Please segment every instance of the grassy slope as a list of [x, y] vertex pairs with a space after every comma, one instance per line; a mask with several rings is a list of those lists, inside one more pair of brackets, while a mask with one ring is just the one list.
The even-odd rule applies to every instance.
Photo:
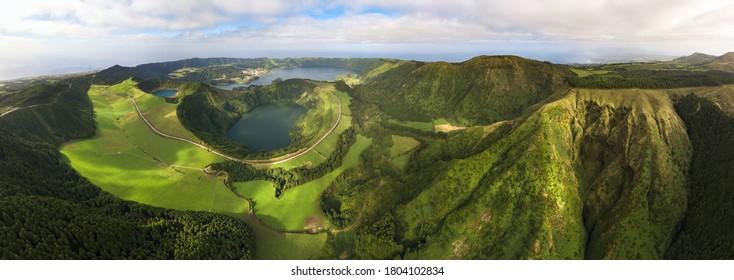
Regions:
[[176, 112], [177, 104], [166, 103], [165, 98], [158, 97], [151, 94], [145, 94], [136, 99], [141, 110], [145, 113], [146, 117], [156, 128], [165, 133], [177, 136], [197, 142], [201, 142], [195, 135], [181, 125]]
[[631, 89], [627, 90], [579, 90], [578, 99], [591, 101], [600, 107], [586, 109], [587, 121], [581, 125], [587, 130], [581, 146], [586, 209], [586, 223], [591, 239], [587, 248], [587, 258], [615, 258], [638, 259], [661, 258], [670, 243], [675, 226], [683, 217], [686, 207], [685, 175], [691, 154], [691, 145], [686, 135], [684, 124], [675, 112], [672, 102], [664, 91]]
[[483, 57], [474, 58], [461, 63], [448, 63], [444, 62], [426, 63], [402, 61], [391, 67], [387, 65], [373, 70], [380, 73], [367, 73], [364, 84], [355, 87], [355, 91], [360, 98], [379, 105], [381, 109], [401, 120], [427, 122], [434, 118], [444, 118], [453, 124], [461, 126], [481, 125], [518, 117], [528, 107], [542, 100], [565, 87], [565, 81], [575, 75], [565, 67], [511, 56]]
[[580, 77], [580, 78], [598, 74], [605, 74], [609, 72], [608, 70], [585, 69], [577, 68], [569, 68], [569, 69]]
[[434, 123], [432, 122], [428, 122], [406, 121], [398, 121], [393, 119], [389, 119], [388, 122], [402, 126], [416, 129], [429, 132], [433, 132], [434, 130]]
[[409, 137], [396, 135], [392, 135], [391, 138], [393, 144], [390, 148], [391, 163], [400, 169], [404, 169], [410, 157], [412, 151], [420, 145], [420, 142], [413, 138]]
[[[300, 157], [293, 160], [275, 165], [272, 167], [284, 168], [288, 169], [304, 165], [304, 164], [315, 165], [322, 163], [331, 153], [334, 149], [334, 146], [338, 140], [340, 134], [350, 127], [352, 122], [351, 112], [349, 106], [351, 99], [347, 94], [333, 89], [333, 86], [323, 91], [322, 93], [326, 93], [330, 91], [336, 95], [340, 99], [342, 106], [342, 117], [339, 124], [330, 135], [326, 138], [317, 146], [312, 150]], [[328, 130], [333, 123], [328, 125]], [[334, 102], [333, 106], [337, 106]], [[338, 112], [338, 110], [334, 110], [334, 112]]]
[[[91, 139], [70, 142], [62, 148], [62, 152], [69, 158], [73, 167], [96, 185], [121, 198], [169, 208], [200, 210], [219, 212], [223, 210], [231, 209], [230, 205], [220, 203], [217, 198], [226, 200], [226, 196], [232, 196], [226, 188], [215, 180], [209, 179], [200, 169], [212, 162], [223, 159], [190, 145], [177, 141], [159, 137], [152, 133], [137, 115], [127, 99], [92, 89], [89, 94], [94, 104], [98, 126], [98, 135]], [[241, 213], [246, 206], [240, 205], [232, 213]]]
[[317, 98], [312, 93], [311, 97], [305, 96], [300, 98], [295, 102], [307, 109], [306, 113], [301, 116], [296, 122], [294, 127], [290, 132], [291, 139], [307, 139], [307, 142], [291, 143], [291, 145], [310, 146], [329, 130], [338, 117], [338, 109], [337, 102], [331, 93], [335, 91], [333, 85], [329, 84], [321, 84], [313, 89]]
[[721, 56], [704, 65], [707, 69], [734, 72], [734, 52], [729, 52]]
[[306, 218], [315, 218], [326, 226], [328, 222], [324, 217], [320, 207], [321, 194], [331, 183], [334, 179], [346, 170], [358, 166], [360, 154], [371, 144], [371, 139], [358, 135], [357, 141], [350, 149], [340, 167], [320, 178], [289, 190], [279, 198], [275, 197], [271, 183], [263, 181], [253, 181], [233, 184], [238, 193], [255, 201], [255, 214], [261, 220], [273, 226], [289, 230], [302, 230], [306, 225]]
[[422, 237], [427, 236], [417, 253], [409, 253], [406, 258], [609, 258], [613, 259], [660, 258], [670, 243], [675, 226], [681, 219], [685, 210], [685, 175], [690, 149], [683, 124], [674, 112], [671, 101], [664, 92], [634, 90], [612, 91], [583, 91], [569, 93], [565, 98], [548, 104], [526, 119], [508, 135], [490, 146], [487, 150], [468, 158], [452, 160], [445, 171], [430, 186], [414, 199], [398, 208], [397, 217], [404, 232], [399, 236], [404, 240], [420, 241]]
[[[185, 210], [199, 210], [222, 213], [245, 219], [253, 228], [256, 239], [256, 258], [267, 259], [305, 259], [325, 241], [325, 236], [278, 234], [263, 228], [249, 219], [247, 202], [234, 194], [225, 187], [218, 178], [209, 178], [203, 172], [188, 167], [201, 168], [221, 159], [189, 145], [154, 135], [136, 115], [128, 99], [105, 93], [102, 87], [95, 87], [88, 93], [94, 105], [98, 127], [98, 135], [91, 139], [70, 142], [62, 148], [62, 153], [66, 155], [75, 169], [97, 186], [121, 198], [161, 207]], [[107, 90], [119, 93], [127, 92], [129, 87], [118, 85]], [[301, 248], [304, 250], [292, 250], [292, 248]], [[175, 167], [171, 165], [179, 165], [187, 167]]]

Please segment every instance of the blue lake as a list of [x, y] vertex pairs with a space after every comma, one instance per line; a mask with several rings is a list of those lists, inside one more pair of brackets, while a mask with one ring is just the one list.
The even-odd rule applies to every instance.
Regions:
[[271, 72], [265, 74], [258, 79], [246, 84], [241, 84], [237, 83], [233, 84], [219, 84], [215, 86], [221, 89], [232, 90], [232, 88], [253, 85], [268, 85], [278, 78], [285, 80], [294, 78], [309, 79], [319, 81], [329, 81], [334, 80], [337, 76], [349, 73], [356, 74], [356, 72], [342, 68], [332, 67], [297, 67], [299, 68], [283, 69], [276, 69]]
[[228, 130], [227, 137], [234, 141], [246, 144], [255, 152], [269, 151], [284, 148], [290, 145], [291, 141], [289, 132], [295, 125], [298, 118], [305, 113], [305, 109], [294, 103], [268, 103], [257, 107], [243, 116], [235, 125]]
[[164, 90], [157, 90], [152, 93], [153, 95], [161, 97], [173, 97], [177, 95], [178, 91], [179, 90], [173, 90], [168, 89]]

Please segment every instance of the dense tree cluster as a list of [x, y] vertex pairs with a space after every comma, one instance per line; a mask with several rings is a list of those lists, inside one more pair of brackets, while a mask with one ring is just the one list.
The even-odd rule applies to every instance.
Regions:
[[395, 222], [392, 214], [387, 214], [379, 220], [364, 227], [360, 228], [357, 234], [356, 239], [355, 253], [361, 258], [366, 259], [390, 259], [403, 250], [403, 246], [395, 242]]
[[732, 231], [731, 223], [734, 219], [734, 170], [732, 163], [734, 156], [734, 117], [721, 110], [717, 105], [705, 98], [689, 95], [682, 99], [676, 106], [676, 110], [686, 124], [694, 153], [691, 163], [688, 187], [689, 191], [688, 199], [689, 206], [686, 218], [683, 222], [681, 229], [666, 255], [667, 258], [680, 259], [734, 259], [734, 235]]
[[16, 94], [24, 97], [16, 106], [36, 106], [14, 112], [3, 117], [2, 126], [26, 139], [41, 143], [49, 143], [57, 145], [68, 139], [84, 138], [93, 136], [96, 128], [94, 123], [92, 105], [86, 93], [89, 88], [89, 77], [79, 77], [56, 82], [52, 85], [37, 85]]
[[296, 58], [292, 61], [298, 66], [303, 67], [331, 67], [347, 69], [352, 71], [363, 72], [377, 67], [387, 61], [394, 61], [388, 59], [366, 58]]
[[0, 208], [2, 212], [0, 232], [1, 259], [248, 259], [253, 256], [252, 233], [243, 221], [231, 217], [199, 212], [186, 212], [158, 209], [134, 203], [122, 201], [107, 194], [101, 193], [93, 199], [79, 202], [44, 196], [22, 195], [0, 197]]
[[626, 88], [660, 89], [665, 88], [696, 87], [707, 86], [717, 86], [734, 83], [734, 73], [719, 71], [707, 71], [703, 72], [699, 71], [673, 70], [631, 70], [623, 68], [618, 68], [611, 72], [606, 74], [591, 75], [581, 78], [577, 77], [570, 80], [569, 84], [574, 87], [583, 88], [613, 89]]
[[323, 212], [330, 221], [337, 227], [342, 228], [352, 224], [359, 216], [359, 209], [364, 205], [359, 205], [361, 194], [364, 184], [367, 180], [360, 176], [361, 170], [350, 169], [339, 176], [334, 180], [327, 190], [322, 193], [320, 202], [320, 206]]

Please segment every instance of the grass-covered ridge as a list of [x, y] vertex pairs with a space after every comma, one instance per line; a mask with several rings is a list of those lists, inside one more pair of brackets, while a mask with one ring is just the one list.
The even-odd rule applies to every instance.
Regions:
[[477, 57], [461, 63], [449, 63], [441, 62], [429, 63], [402, 61], [390, 67], [380, 67], [373, 69], [380, 74], [367, 73], [370, 78], [363, 84], [354, 87], [359, 98], [379, 104], [380, 108], [404, 121], [429, 121], [434, 118], [445, 118], [451, 123], [459, 126], [486, 124], [517, 117], [528, 107], [563, 89], [567, 80], [575, 75], [564, 67], [548, 63], [509, 56], [499, 57]]
[[138, 80], [157, 78], [179, 81], [198, 82], [209, 84], [216, 84], [222, 82], [230, 82], [251, 80], [253, 77], [248, 74], [252, 69], [261, 72], [278, 68], [313, 67], [333, 67], [342, 68], [358, 72], [362, 72], [377, 67], [385, 60], [372, 58], [288, 58], [282, 59], [260, 58], [192, 58], [175, 61], [143, 64], [133, 67], [127, 67], [116, 65], [100, 72], [95, 75], [93, 83], [103, 85], [110, 85], [118, 83], [132, 77]]
[[[389, 140], [377, 137], [363, 169], [335, 182], [322, 199], [333, 220], [359, 225], [356, 235], [345, 239], [334, 239], [332, 250], [343, 250], [354, 258], [487, 259], [598, 259], [656, 259], [664, 256], [686, 211], [686, 176], [691, 150], [685, 127], [673, 108], [674, 103], [668, 92], [649, 90], [569, 90], [554, 101], [535, 108], [530, 114], [507, 122], [455, 131], [444, 137], [417, 133], [398, 127], [369, 126], [374, 135], [388, 135]], [[423, 143], [409, 158], [403, 173], [395, 173], [382, 165], [391, 161], [401, 146], [407, 147], [407, 139], [388, 134], [385, 130], [421, 139]], [[360, 110], [374, 110], [372, 106]]]

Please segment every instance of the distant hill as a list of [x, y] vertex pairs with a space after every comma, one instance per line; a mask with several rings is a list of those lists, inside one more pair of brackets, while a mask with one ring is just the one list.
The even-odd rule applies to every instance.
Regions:
[[[342, 68], [358, 72], [362, 72], [379, 64], [383, 60], [372, 58], [289, 58], [281, 59], [259, 58], [192, 58], [175, 61], [143, 64], [133, 67], [127, 67], [116, 65], [97, 73], [93, 83], [109, 85], [114, 84], [131, 77], [140, 80], [155, 78], [171, 79], [179, 81], [198, 82], [209, 83], [213, 80], [227, 74], [241, 74], [242, 70], [250, 68], [262, 68], [266, 69], [304, 67], [333, 67]], [[175, 78], [170, 76], [173, 72], [186, 68], [198, 69], [193, 73]]]
[[434, 118], [447, 118], [450, 122], [465, 125], [487, 124], [517, 117], [528, 107], [548, 97], [560, 89], [564, 88], [568, 80], [575, 75], [564, 66], [512, 56], [480, 56], [461, 63], [400, 61], [392, 64], [388, 63], [365, 74], [367, 80], [365, 85], [355, 88], [359, 97], [379, 104], [382, 109], [400, 119], [411, 121], [425, 121]]
[[131, 77], [139, 79], [158, 78], [167, 78], [170, 73], [179, 69], [187, 67], [200, 68], [215, 65], [222, 65], [229, 64], [241, 67], [257, 67], [272, 68], [270, 60], [266, 58], [243, 59], [233, 58], [193, 58], [175, 61], [143, 64], [133, 67], [127, 67], [115, 65], [96, 74], [94, 79], [94, 83], [107, 85], [114, 84]]
[[699, 65], [708, 63], [716, 59], [717, 57], [715, 56], [696, 52], [688, 56], [684, 56], [676, 59], [673, 61], [687, 63], [693, 65]]
[[719, 57], [704, 65], [708, 69], [713, 70], [717, 70], [730, 72], [734, 72], [734, 52], [729, 52]]

